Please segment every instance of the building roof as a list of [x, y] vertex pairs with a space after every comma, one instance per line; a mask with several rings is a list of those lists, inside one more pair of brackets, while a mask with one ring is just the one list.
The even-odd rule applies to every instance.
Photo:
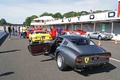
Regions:
[[55, 19], [51, 16], [44, 16], [40, 17], [33, 20], [53, 20]]
[[[78, 23], [87, 23], [102, 22], [120, 22], [120, 16], [119, 18], [117, 14], [119, 13], [116, 11], [110, 11], [108, 12], [99, 13], [93, 14], [85, 15], [74, 17], [61, 19], [48, 21], [44, 22], [32, 22], [31, 25], [50, 25], [63, 24]], [[43, 17], [45, 18], [47, 17]], [[44, 19], [46, 20], [48, 19]]]

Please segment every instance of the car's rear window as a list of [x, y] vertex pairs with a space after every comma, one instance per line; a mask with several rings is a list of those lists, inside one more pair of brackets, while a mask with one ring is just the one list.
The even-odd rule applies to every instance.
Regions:
[[70, 41], [76, 45], [80, 45], [78, 46], [82, 45], [80, 46], [85, 45], [95, 45], [92, 41], [88, 39], [83, 39], [85, 38], [81, 39], [76, 39], [78, 38], [74, 39], [70, 39], [72, 40]]

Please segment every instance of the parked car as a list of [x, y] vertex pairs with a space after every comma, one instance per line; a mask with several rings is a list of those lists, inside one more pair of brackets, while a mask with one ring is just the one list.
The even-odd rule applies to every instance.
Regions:
[[107, 40], [111, 40], [113, 37], [113, 35], [109, 33], [105, 32], [101, 32], [97, 31], [99, 32], [93, 32], [89, 34], [87, 34], [88, 38], [92, 38], [100, 40], [104, 39]]
[[50, 43], [44, 42], [40, 44], [35, 44], [37, 45], [30, 44], [28, 47], [29, 52], [34, 56], [41, 55], [47, 54], [46, 53], [54, 59], [56, 60], [56, 63], [58, 67], [61, 71], [63, 71], [69, 68], [70, 66], [73, 69], [83, 69], [87, 67], [103, 66], [108, 64], [106, 63], [108, 63], [111, 56], [111, 53], [107, 51], [101, 47], [97, 46], [93, 41], [85, 37], [83, 37], [79, 35], [64, 35], [57, 37], [54, 42], [48, 42]]
[[51, 41], [52, 39], [51, 35], [45, 31], [40, 30], [36, 30], [31, 34], [29, 34], [29, 43], [32, 44], [36, 42], [42, 42], [47, 41]]
[[72, 35], [76, 33], [73, 31], [67, 30], [69, 29], [66, 29], [62, 30], [61, 34], [64, 35]]
[[75, 30], [74, 30], [77, 34], [84, 35], [86, 35], [86, 31], [77, 29]]
[[29, 38], [29, 34], [32, 34], [33, 32], [33, 30], [28, 30], [26, 33], [26, 38]]

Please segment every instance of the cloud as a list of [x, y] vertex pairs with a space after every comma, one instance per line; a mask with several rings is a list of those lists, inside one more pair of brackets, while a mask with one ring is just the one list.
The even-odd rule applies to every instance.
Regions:
[[34, 15], [37, 15], [38, 16], [45, 12], [54, 13], [59, 12], [63, 14], [70, 11], [74, 11], [78, 12], [83, 11], [89, 11], [91, 8], [93, 11], [98, 10], [113, 10], [117, 9], [117, 1], [119, 0], [0, 0], [0, 10], [1, 10], [0, 14], [0, 18], [2, 18], [6, 19], [7, 22], [14, 23], [23, 23], [27, 17]]

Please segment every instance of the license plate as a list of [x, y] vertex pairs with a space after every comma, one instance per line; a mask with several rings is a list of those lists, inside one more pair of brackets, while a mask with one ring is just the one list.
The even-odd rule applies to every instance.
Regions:
[[42, 36], [42, 39], [45, 39], [45, 36]]
[[93, 57], [93, 59], [92, 60], [96, 62], [100, 61], [99, 60], [99, 57]]

